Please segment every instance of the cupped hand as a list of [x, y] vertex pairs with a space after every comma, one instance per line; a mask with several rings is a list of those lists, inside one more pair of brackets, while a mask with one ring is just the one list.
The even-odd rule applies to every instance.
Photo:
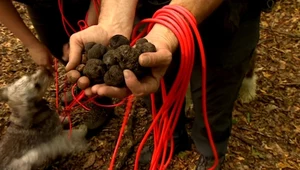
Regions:
[[137, 78], [132, 71], [128, 70], [124, 70], [125, 83], [127, 87], [125, 88], [119, 88], [110, 86], [106, 86], [105, 84], [94, 85], [91, 90], [92, 92], [88, 91], [89, 95], [91, 93], [97, 94], [101, 96], [105, 96], [117, 98], [123, 98], [131, 94], [138, 97], [147, 95], [157, 91], [160, 85], [160, 80], [164, 75], [172, 59], [172, 52], [174, 52], [178, 45], [177, 39], [173, 33], [168, 29], [160, 25], [155, 25], [153, 29], [149, 33], [149, 34], [144, 37], [150, 42], [155, 45], [157, 52], [149, 52], [141, 54], [139, 58], [139, 62], [141, 66], [148, 67], [152, 68], [152, 75], [139, 80]]
[[38, 43], [33, 45], [29, 47], [28, 46], [29, 53], [33, 60], [37, 65], [45, 67], [50, 69], [52, 68], [53, 60], [52, 55], [46, 46], [41, 43]]
[[93, 25], [83, 30], [73, 34], [70, 38], [70, 42], [69, 43], [70, 47], [69, 52], [69, 60], [67, 65], [66, 66], [66, 71], [74, 70], [80, 63], [82, 58], [82, 52], [84, 48], [84, 44], [91, 42], [100, 43], [104, 45], [107, 45], [109, 40], [108, 32], [103, 28], [99, 25]]
[[[79, 76], [72, 77], [73, 73], [78, 65], [81, 63], [82, 59], [82, 52], [84, 48], [84, 44], [91, 42], [99, 43], [105, 45], [107, 45], [109, 40], [109, 36], [110, 34], [100, 25], [93, 25], [83, 30], [73, 34], [70, 38], [69, 45], [69, 55], [68, 62], [65, 69], [75, 82], [81, 77]], [[91, 88], [86, 88], [88, 89], [84, 89], [87, 96], [91, 96], [92, 95]], [[81, 83], [82, 86], [87, 86], [90, 82], [85, 81], [85, 85]], [[78, 79], [76, 80], [73, 79]]]

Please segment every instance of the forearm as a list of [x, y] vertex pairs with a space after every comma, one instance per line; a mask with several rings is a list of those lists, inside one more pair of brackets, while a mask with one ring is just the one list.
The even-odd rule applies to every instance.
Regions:
[[93, 3], [93, 0], [91, 0], [90, 5], [88, 12], [87, 24], [90, 26], [92, 25], [96, 25], [98, 22], [98, 21], [99, 13], [98, 15], [100, 8], [99, 10], [99, 6], [94, 6], [98, 4]]
[[21, 40], [26, 47], [29, 47], [36, 44], [37, 43], [39, 43], [38, 39], [36, 38], [24, 23], [22, 19], [10, 0], [1, 0], [0, 3], [0, 22], [4, 24], [9, 30], [13, 32], [15, 36]]
[[172, 0], [170, 4], [171, 5], [179, 5], [189, 10], [196, 19], [198, 24], [200, 23], [212, 13], [223, 1], [224, 0]]
[[113, 31], [113, 34], [122, 34], [128, 38], [130, 37], [132, 30], [135, 14], [137, 4], [138, 0], [102, 0], [101, 5], [101, 10], [98, 22], [100, 24], [108, 29]]
[[[179, 5], [185, 8], [189, 11], [190, 11], [197, 21], [198, 25], [199, 24], [207, 17], [221, 4], [223, 0], [172, 0], [169, 5]], [[178, 41], [176, 37], [172, 31], [165, 27], [160, 25], [161, 24], [155, 24], [153, 28], [151, 30], [150, 35], [151, 33], [155, 36], [157, 36], [157, 38], [162, 37], [168, 42], [169, 48], [171, 52], [175, 51], [178, 45]]]

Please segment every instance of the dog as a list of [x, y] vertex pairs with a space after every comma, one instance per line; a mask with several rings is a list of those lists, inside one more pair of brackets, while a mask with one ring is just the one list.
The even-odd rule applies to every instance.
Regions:
[[86, 127], [82, 126], [78, 129], [74, 129], [71, 136], [69, 138], [69, 130], [63, 130], [58, 114], [55, 111], [50, 109], [49, 104], [43, 97], [48, 88], [53, 80], [52, 72], [45, 68], [41, 68], [31, 75], [26, 75], [9, 85], [0, 89], [0, 102], [6, 102], [11, 110], [11, 114], [9, 119], [10, 123], [5, 133], [0, 142], [0, 170], [32, 170], [46, 165], [60, 156], [65, 156], [77, 152], [84, 151], [87, 147], [87, 143], [85, 138], [87, 131]]
[[243, 103], [249, 103], [254, 100], [256, 99], [257, 81], [258, 78], [255, 72], [255, 65], [257, 56], [257, 52], [255, 51], [254, 51], [251, 58], [249, 68], [244, 77], [241, 87], [239, 91], [239, 97], [238, 95], [239, 100]]

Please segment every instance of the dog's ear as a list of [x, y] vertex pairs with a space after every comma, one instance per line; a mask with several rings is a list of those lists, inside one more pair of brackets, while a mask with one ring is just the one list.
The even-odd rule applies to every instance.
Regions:
[[5, 87], [1, 88], [0, 89], [0, 102], [7, 102], [8, 100], [7, 92], [7, 88]]

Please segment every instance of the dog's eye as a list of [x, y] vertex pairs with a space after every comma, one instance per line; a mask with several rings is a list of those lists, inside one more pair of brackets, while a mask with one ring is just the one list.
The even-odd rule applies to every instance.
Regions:
[[39, 90], [40, 88], [41, 90], [41, 85], [39, 83], [35, 83], [35, 88]]

